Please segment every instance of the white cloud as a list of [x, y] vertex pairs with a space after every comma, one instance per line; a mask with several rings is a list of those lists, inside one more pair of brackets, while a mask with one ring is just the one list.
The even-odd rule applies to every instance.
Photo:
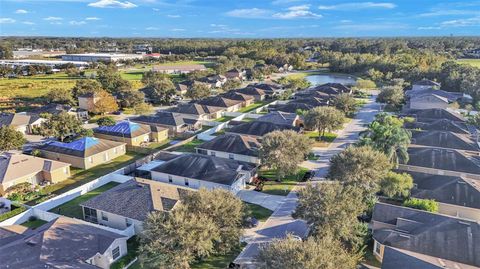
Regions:
[[84, 21], [77, 21], [73, 20], [68, 22], [70, 23], [68, 24], [77, 26], [84, 25], [87, 23]]
[[438, 30], [443, 28], [436, 26], [427, 26], [425, 27], [419, 27], [416, 29], [421, 30]]
[[300, 5], [298, 6], [293, 6], [287, 9], [289, 11], [285, 12], [281, 12], [273, 14], [273, 18], [284, 19], [307, 18], [320, 18], [323, 16], [322, 15], [314, 13], [309, 10], [311, 6], [307, 5]]
[[181, 28], [174, 28], [169, 31], [172, 31], [177, 32], [181, 31], [185, 31], [185, 29]]
[[244, 18], [263, 18], [268, 17], [271, 15], [271, 11], [264, 9], [255, 8], [252, 8], [248, 9], [235, 9], [227, 12], [226, 15], [231, 17]]
[[99, 0], [99, 1], [88, 4], [88, 6], [92, 7], [103, 8], [133, 8], [137, 7], [137, 5], [133, 3], [128, 1], [108, 0]]
[[351, 20], [342, 20], [339, 22], [344, 23], [350, 23], [353, 21]]
[[35, 23], [30, 21], [23, 21], [22, 23], [26, 25], [35, 25]]
[[48, 16], [50, 17], [43, 18], [44, 20], [49, 21], [59, 21], [64, 19], [60, 17]]
[[395, 23], [379, 23], [377, 24], [346, 24], [335, 26], [334, 29], [341, 30], [343, 30], [351, 32], [364, 32], [377, 31], [392, 30], [396, 30], [405, 29], [409, 28], [408, 25]]
[[160, 9], [156, 8], [152, 8], [153, 11], [160, 11]]
[[63, 23], [59, 21], [53, 21], [49, 23], [52, 25], [62, 25]]
[[167, 16], [167, 17], [172, 18], [179, 18], [182, 16], [174, 14], [170, 14], [168, 15]]
[[14, 12], [17, 14], [25, 14], [30, 13], [26, 10], [22, 9], [19, 9]]
[[291, 4], [291, 3], [303, 1], [301, 0], [275, 0], [271, 2], [273, 3], [271, 4], [276, 5]]
[[437, 10], [433, 10], [429, 12], [419, 14], [418, 16], [423, 17], [446, 16], [467, 15], [480, 15], [480, 11], [476, 10], [455, 10], [443, 9], [439, 9]]
[[17, 21], [11, 18], [0, 18], [0, 24], [5, 24], [14, 23]]
[[480, 26], [480, 15], [479, 17], [475, 17], [463, 19], [460, 19], [445, 21], [440, 24], [443, 27], [463, 27]]
[[392, 9], [396, 7], [397, 6], [393, 3], [383, 2], [361, 2], [357, 3], [351, 2], [353, 3], [346, 3], [334, 5], [323, 5], [319, 6], [319, 9], [324, 10], [338, 10], [347, 11], [363, 9], [379, 8], [388, 9]]
[[85, 20], [89, 21], [93, 21], [102, 20], [100, 18], [96, 17], [86, 17]]
[[155, 31], [160, 29], [156, 27], [148, 27], [146, 28], [145, 29], [145, 30], [150, 31]]

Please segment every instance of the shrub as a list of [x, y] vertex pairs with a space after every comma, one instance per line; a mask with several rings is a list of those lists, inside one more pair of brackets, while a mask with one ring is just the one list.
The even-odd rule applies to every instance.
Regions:
[[435, 200], [429, 199], [423, 199], [411, 198], [405, 201], [404, 200], [403, 206], [417, 209], [424, 210], [430, 212], [438, 212], [438, 204]]
[[6, 213], [0, 215], [0, 222], [1, 222], [17, 215], [25, 211], [26, 209], [25, 207], [21, 206], [22, 207], [18, 207]]

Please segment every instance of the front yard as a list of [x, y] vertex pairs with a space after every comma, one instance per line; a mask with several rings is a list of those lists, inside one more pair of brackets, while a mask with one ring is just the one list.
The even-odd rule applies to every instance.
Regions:
[[77, 197], [76, 198], [65, 203], [48, 211], [50, 212], [70, 217], [79, 219], [83, 219], [83, 214], [81, 206], [79, 204], [99, 195], [104, 192], [120, 184], [116, 182], [110, 182], [106, 184], [89, 192]]
[[313, 147], [325, 147], [329, 145], [330, 143], [334, 141], [338, 134], [326, 132], [322, 140], [319, 139], [319, 135], [318, 131], [311, 131], [304, 134], [313, 141]]
[[258, 174], [271, 180], [265, 182], [263, 188], [262, 192], [268, 194], [286, 196], [297, 184], [297, 183], [301, 181], [304, 175], [309, 169], [303, 168], [299, 168], [297, 174], [287, 176], [280, 182], [275, 181], [276, 176], [274, 170], [268, 170], [260, 171]]
[[267, 104], [267, 102], [256, 102], [239, 110], [238, 112], [245, 113], [247, 113], [254, 110]]

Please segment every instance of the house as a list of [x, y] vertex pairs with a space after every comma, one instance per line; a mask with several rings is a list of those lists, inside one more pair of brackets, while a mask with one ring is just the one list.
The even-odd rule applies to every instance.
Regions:
[[175, 107], [171, 108], [169, 111], [177, 114], [181, 114], [184, 118], [188, 118], [202, 120], [209, 120], [216, 119], [221, 117], [222, 113], [225, 109], [221, 107], [210, 106], [193, 103], [186, 104], [180, 104]]
[[286, 125], [296, 127], [303, 127], [303, 122], [301, 118], [295, 113], [288, 113], [280, 111], [274, 111], [260, 117], [256, 119], [256, 121], [260, 121], [269, 122], [279, 125]]
[[209, 83], [203, 82], [199, 80], [187, 80], [176, 84], [176, 94], [180, 96], [183, 96], [196, 85], [203, 85], [210, 89], [212, 88], [212, 85]]
[[270, 105], [267, 107], [268, 111], [272, 112], [276, 111], [288, 113], [296, 113], [300, 111], [307, 111], [314, 108], [313, 106], [303, 103], [295, 103], [289, 102], [291, 103], [284, 104]]
[[441, 90], [429, 88], [425, 89], [409, 90], [405, 91], [405, 95], [408, 99], [417, 98], [424, 95], [436, 95], [447, 99], [450, 103], [458, 101], [467, 101], [473, 99], [470, 95], [458, 92], [449, 92], [442, 90]]
[[0, 113], [0, 127], [9, 126], [14, 129], [24, 134], [31, 134], [35, 128], [40, 127], [42, 122], [46, 120], [36, 115], [30, 115], [23, 113]]
[[205, 71], [208, 69], [204, 66], [206, 65], [198, 64], [190, 64], [188, 65], [184, 64], [181, 64], [177, 65], [163, 65], [153, 66], [152, 71], [161, 73], [170, 74], [187, 74], [196, 71]]
[[289, 130], [293, 130], [298, 132], [302, 130], [300, 128], [286, 125], [280, 125], [269, 122], [261, 121], [251, 121], [253, 122], [248, 122], [240, 124], [229, 129], [226, 133], [240, 134], [255, 137], [260, 138], [269, 133], [275, 131]]
[[215, 137], [215, 138], [200, 145], [196, 149], [196, 153], [207, 155], [234, 160], [256, 164], [260, 164], [259, 153], [259, 148], [261, 147], [261, 143], [256, 138], [252, 137], [235, 134], [226, 134]]
[[235, 160], [220, 158], [212, 156], [200, 154], [183, 154], [176, 158], [163, 163], [151, 171], [152, 179], [158, 181], [182, 186], [186, 186], [190, 188], [197, 189], [203, 188], [210, 189], [221, 188], [236, 193], [240, 190], [245, 188], [247, 182], [249, 184], [256, 173], [255, 165], [248, 163]]
[[329, 101], [334, 99], [335, 97], [335, 95], [334, 94], [330, 94], [320, 91], [311, 90], [307, 89], [307, 90], [300, 91], [294, 94], [293, 98], [296, 99], [315, 98], [316, 98], [323, 101], [328, 103]]
[[244, 88], [233, 90], [236, 92], [245, 95], [253, 96], [255, 101], [261, 101], [265, 100], [266, 95], [265, 91], [259, 88], [249, 86]]
[[41, 156], [51, 160], [57, 160], [63, 162], [69, 163], [74, 167], [84, 169], [88, 169], [93, 167], [110, 161], [126, 153], [126, 143], [107, 140], [91, 137], [84, 137], [68, 143], [56, 142], [49, 143], [39, 147], [41, 154]]
[[7, 243], [0, 245], [0, 268], [98, 268], [109, 269], [110, 265], [123, 256], [127, 254], [127, 246], [126, 242], [128, 238], [122, 235], [94, 226], [83, 221], [61, 216], [35, 229], [29, 229], [22, 231], [10, 226], [0, 228], [0, 234], [4, 234]]
[[282, 85], [274, 83], [252, 83], [247, 86], [247, 88], [250, 87], [252, 87], [263, 90], [266, 95], [265, 98], [266, 99], [272, 98], [286, 91]]
[[414, 117], [417, 121], [422, 122], [433, 122], [440, 119], [446, 119], [457, 122], [466, 122], [466, 119], [460, 114], [459, 113], [449, 109], [442, 109], [430, 108], [432, 109], [409, 110], [404, 112], [405, 115], [412, 117]]
[[324, 83], [326, 84], [319, 85], [312, 88], [310, 90], [314, 91], [318, 91], [326, 93], [331, 94], [337, 95], [343, 93], [350, 94], [353, 92], [351, 88], [348, 87], [343, 84], [339, 83]]
[[244, 102], [240, 100], [235, 100], [228, 98], [220, 96], [213, 96], [215, 97], [211, 97], [199, 100], [194, 102], [195, 103], [203, 105], [216, 107], [220, 107], [224, 108], [227, 112], [235, 112], [239, 110]]
[[225, 73], [225, 77], [228, 79], [242, 80], [244, 79], [246, 74], [245, 71], [239, 70], [241, 69], [234, 68], [230, 70], [229, 70]]
[[82, 120], [86, 120], [89, 118], [88, 111], [84, 109], [78, 108], [74, 108], [70, 106], [67, 105], [51, 103], [44, 106], [35, 108], [28, 111], [27, 114], [30, 115], [34, 115], [41, 116], [42, 114], [46, 114], [57, 115], [63, 112], [76, 116], [78, 119]]
[[157, 211], [168, 212], [172, 210], [188, 192], [192, 191], [191, 189], [157, 181], [140, 178], [136, 178], [118, 185], [80, 204], [83, 214], [84, 220], [95, 223], [118, 229], [123, 230], [133, 225], [137, 234], [143, 231], [143, 223], [151, 212]]
[[241, 103], [243, 107], [249, 106], [250, 104], [254, 103], [254, 97], [249, 95], [247, 95], [233, 91], [229, 91], [227, 92], [220, 95], [220, 96], [227, 99], [240, 101], [243, 103]]
[[426, 79], [422, 79], [422, 80], [412, 83], [412, 91], [422, 90], [429, 89], [436, 89], [436, 90], [440, 89], [441, 86], [440, 83], [438, 83], [434, 81]]
[[79, 95], [78, 98], [79, 108], [88, 111], [93, 111], [96, 103], [100, 100], [100, 96], [99, 98], [96, 93], [87, 93], [85, 94]]
[[312, 108], [320, 106], [324, 106], [328, 105], [328, 101], [325, 101], [321, 99], [319, 99], [315, 97], [308, 97], [310, 98], [305, 98], [295, 99], [289, 102], [290, 103], [299, 103], [306, 104]]
[[419, 172], [409, 172], [414, 181], [414, 187], [411, 192], [411, 196], [420, 199], [432, 199], [438, 202], [439, 206], [439, 213], [473, 220], [480, 221], [480, 180], [457, 176], [452, 176], [438, 175]]
[[465, 151], [480, 151], [480, 147], [478, 143], [474, 139], [471, 135], [460, 134], [451, 132], [443, 131], [413, 131], [412, 134], [411, 143], [417, 145], [428, 147], [448, 148], [453, 149]]
[[445, 109], [449, 107], [449, 101], [447, 98], [434, 94], [422, 94], [424, 95], [415, 96], [409, 99], [408, 104], [408, 108], [411, 109]]
[[200, 130], [202, 125], [200, 121], [193, 119], [184, 117], [182, 114], [175, 113], [167, 111], [161, 111], [154, 115], [143, 115], [135, 118], [129, 119], [134, 122], [151, 126], [153, 128], [167, 128], [170, 137], [186, 133], [193, 132]]
[[480, 266], [480, 246], [480, 223], [460, 218], [453, 217], [405, 207], [382, 203], [376, 203], [373, 210], [372, 220], [370, 226], [372, 230], [374, 242], [374, 247], [373, 254], [377, 259], [382, 260], [387, 246], [414, 252], [443, 259], [474, 266]]
[[452, 261], [431, 256], [410, 251], [402, 249], [386, 246], [384, 249], [384, 254], [383, 256], [381, 269], [396, 269], [400, 268], [417, 269], [443, 269], [447, 268], [468, 269], [474, 269], [478, 267]]
[[417, 129], [425, 131], [445, 131], [459, 134], [470, 135], [471, 133], [467, 124], [463, 122], [448, 120], [450, 119], [439, 119], [429, 122], [421, 122], [405, 123], [405, 127], [409, 129]]
[[67, 179], [70, 175], [70, 164], [68, 163], [60, 162], [18, 153], [3, 153], [0, 157], [0, 196], [8, 192], [8, 189], [16, 185], [23, 183], [29, 183], [35, 186], [46, 182], [53, 183], [57, 183]]
[[209, 84], [211, 88], [220, 88], [226, 83], [227, 79], [225, 76], [221, 75], [210, 75], [212, 76], [208, 76], [198, 79], [198, 81], [204, 83]]
[[399, 164], [399, 169], [407, 171], [428, 173], [432, 174], [453, 176], [468, 177], [476, 179], [480, 179], [480, 167], [478, 164], [478, 155], [466, 154], [453, 149], [435, 148], [431, 148], [411, 146], [408, 150], [409, 159], [407, 164]]
[[153, 132], [151, 127], [147, 125], [144, 125], [128, 121], [121, 121], [112, 126], [101, 126], [94, 129], [94, 136], [98, 138], [125, 143], [129, 146], [139, 146], [145, 143], [153, 141], [158, 142], [164, 141], [168, 139], [168, 128], [157, 128], [155, 132]]
[[293, 66], [289, 64], [278, 64], [280, 65], [276, 65], [277, 69], [279, 73], [289, 72], [293, 70]]

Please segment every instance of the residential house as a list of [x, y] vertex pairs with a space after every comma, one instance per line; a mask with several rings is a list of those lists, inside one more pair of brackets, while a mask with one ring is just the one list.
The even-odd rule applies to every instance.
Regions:
[[434, 94], [424, 94], [422, 95], [416, 96], [409, 99], [407, 106], [410, 109], [433, 109], [431, 108], [440, 109], [445, 109], [449, 107], [449, 101], [447, 98]]
[[289, 102], [290, 103], [301, 103], [309, 105], [311, 107], [325, 106], [328, 105], [328, 101], [325, 101], [321, 99], [319, 99], [315, 97], [308, 97], [310, 98], [305, 98], [295, 99]]
[[425, 95], [436, 95], [447, 99], [450, 103], [463, 100], [471, 99], [471, 96], [468, 95], [463, 93], [457, 92], [449, 92], [442, 90], [441, 90], [429, 88], [425, 89], [419, 89], [413, 90], [413, 89], [405, 91], [405, 96], [409, 99], [410, 99]]
[[405, 123], [405, 127], [409, 129], [414, 129], [426, 131], [445, 131], [459, 134], [470, 135], [471, 133], [467, 124], [463, 122], [448, 120], [450, 119], [439, 119], [429, 122], [419, 122]]
[[29, 183], [34, 186], [48, 182], [49, 183], [57, 183], [67, 179], [70, 175], [70, 164], [68, 163], [60, 162], [18, 153], [3, 153], [0, 157], [0, 197], [8, 191], [8, 189], [16, 185], [23, 183]]
[[245, 71], [235, 68], [230, 70], [229, 70], [225, 73], [225, 77], [228, 79], [242, 80], [245, 79], [245, 75], [246, 75]]
[[254, 103], [254, 97], [249, 95], [247, 95], [233, 91], [229, 91], [227, 92], [220, 95], [220, 96], [227, 99], [241, 101], [242, 103], [240, 104], [244, 107], [248, 106], [253, 103]]
[[219, 136], [196, 147], [196, 152], [200, 154], [208, 155], [234, 160], [256, 164], [260, 164], [259, 153], [259, 148], [261, 147], [261, 143], [256, 138], [252, 137], [235, 134], [225, 134]]
[[265, 99], [269, 99], [279, 95], [285, 91], [284, 87], [282, 85], [274, 83], [252, 83], [247, 86], [247, 88], [250, 87], [252, 87], [263, 90], [265, 94], [266, 94]]
[[480, 223], [460, 218], [453, 217], [405, 207], [382, 203], [375, 203], [371, 224], [374, 242], [374, 256], [381, 261], [385, 253], [385, 249], [387, 246], [414, 252], [438, 258], [474, 266], [480, 266], [480, 229]]
[[309, 89], [305, 89], [307, 90], [300, 91], [294, 94], [293, 98], [296, 99], [315, 98], [327, 103], [335, 98], [336, 95], [334, 94], [330, 94], [320, 91], [313, 90]]
[[123, 230], [133, 225], [137, 234], [143, 231], [143, 223], [151, 212], [157, 211], [170, 212], [191, 189], [157, 181], [140, 178], [136, 178], [118, 185], [106, 191], [101, 194], [81, 203], [84, 220], [95, 223], [118, 229]]
[[412, 91], [422, 90], [429, 89], [433, 89], [437, 90], [441, 87], [440, 83], [438, 83], [434, 81], [426, 79], [422, 79], [422, 80], [412, 83]]
[[414, 181], [414, 187], [411, 192], [411, 196], [420, 199], [432, 199], [438, 202], [439, 206], [439, 213], [473, 220], [480, 221], [480, 180], [466, 177], [456, 176], [437, 175], [419, 172], [409, 172]]
[[185, 186], [195, 189], [205, 188], [208, 189], [222, 188], [235, 193], [245, 188], [246, 184], [250, 182], [256, 173], [255, 165], [248, 163], [235, 160], [220, 158], [213, 156], [198, 154], [183, 154], [176, 158], [163, 163], [151, 171], [152, 180], [155, 180], [176, 185]]
[[208, 69], [204, 66], [206, 65], [198, 64], [181, 64], [177, 65], [163, 65], [153, 66], [152, 71], [161, 73], [170, 74], [187, 74], [196, 71], [204, 71]]
[[46, 120], [36, 115], [30, 115], [23, 113], [0, 113], [0, 127], [9, 126], [14, 129], [24, 134], [31, 134], [34, 130], [36, 128], [40, 127], [42, 122]]
[[4, 243], [0, 244], [0, 268], [99, 268], [108, 269], [116, 261], [123, 256], [127, 254], [127, 237], [92, 225], [80, 220], [64, 217], [62, 216], [47, 223], [35, 229], [20, 230], [15, 226], [9, 226], [0, 228], [0, 235]]
[[100, 96], [99, 98], [96, 93], [87, 93], [85, 94], [79, 95], [78, 98], [79, 108], [88, 111], [93, 111], [96, 103], [100, 100]]
[[293, 66], [289, 64], [278, 64], [280, 65], [276, 65], [277, 69], [278, 72], [281, 73], [289, 72], [293, 70]]
[[159, 142], [164, 141], [168, 139], [168, 128], [157, 128], [157, 132], [153, 132], [151, 127], [147, 125], [140, 124], [128, 121], [121, 121], [112, 126], [101, 126], [94, 129], [94, 136], [98, 138], [125, 143], [129, 146], [140, 146], [145, 143], [152, 142], [150, 141]]
[[478, 267], [440, 258], [414, 252], [389, 246], [385, 246], [384, 251], [382, 262], [381, 269], [397, 269], [401, 268], [416, 269], [443, 269], [447, 268], [466, 269], [474, 269], [478, 268]]
[[250, 86], [244, 88], [233, 90], [236, 92], [245, 95], [253, 96], [255, 101], [261, 101], [265, 100], [266, 95], [265, 91], [259, 88], [258, 88]]
[[126, 153], [126, 143], [107, 140], [91, 137], [84, 137], [68, 143], [56, 142], [49, 143], [39, 147], [41, 154], [41, 156], [51, 160], [57, 160], [63, 162], [69, 163], [74, 167], [84, 169], [88, 169], [93, 167], [110, 161]]
[[433, 122], [440, 119], [445, 119], [450, 120], [456, 122], [466, 122], [466, 120], [461, 114], [450, 109], [439, 109], [433, 108], [431, 109], [409, 110], [402, 113], [407, 116], [413, 117], [419, 122]]
[[194, 102], [195, 103], [202, 105], [217, 107], [221, 107], [225, 109], [228, 112], [235, 112], [239, 110], [244, 102], [240, 100], [235, 100], [228, 98], [220, 96], [213, 96], [215, 97], [211, 97], [199, 100]]
[[186, 95], [188, 91], [192, 89], [195, 85], [203, 85], [210, 89], [212, 88], [212, 85], [209, 83], [204, 82], [199, 80], [187, 80], [176, 84], [176, 93], [178, 96], [182, 96]]
[[200, 121], [195, 119], [187, 118], [180, 114], [167, 111], [161, 111], [154, 115], [144, 115], [131, 119], [131, 121], [136, 123], [143, 124], [158, 128], [159, 127], [168, 129], [169, 136], [171, 137], [182, 134], [194, 132], [200, 130], [202, 125]]
[[226, 108], [203, 105], [195, 103], [190, 103], [186, 104], [180, 104], [172, 108], [168, 111], [179, 114], [185, 118], [195, 119], [200, 120], [209, 120], [216, 119], [221, 117], [223, 110], [224, 112]]
[[88, 111], [84, 109], [78, 108], [74, 108], [71, 106], [59, 104], [51, 103], [52, 104], [48, 104], [41, 107], [34, 108], [28, 111], [27, 113], [28, 115], [32, 115], [41, 116], [42, 114], [46, 114], [57, 115], [63, 112], [76, 116], [78, 119], [82, 120], [86, 120], [89, 118]]
[[256, 121], [260, 121], [269, 122], [279, 125], [286, 125], [296, 127], [303, 127], [303, 120], [295, 113], [288, 113], [280, 111], [274, 111], [260, 117], [256, 119]]
[[212, 76], [207, 76], [199, 79], [197, 80], [203, 83], [209, 84], [211, 88], [220, 88], [226, 83], [227, 79], [225, 76], [221, 75], [210, 75]]
[[269, 133], [274, 131], [291, 130], [298, 132], [302, 131], [300, 128], [286, 125], [280, 125], [269, 122], [263, 121], [251, 121], [253, 122], [248, 122], [237, 125], [227, 130], [226, 133], [240, 134], [243, 135], [260, 138]]
[[474, 138], [470, 135], [454, 133], [455, 132], [439, 131], [412, 131], [411, 143], [416, 145], [428, 147], [447, 148], [470, 152], [480, 152], [480, 147]]
[[295, 103], [289, 102], [291, 103], [272, 105], [267, 106], [268, 111], [272, 112], [277, 111], [288, 113], [296, 113], [299, 111], [307, 111], [314, 108], [314, 107], [305, 103]]

